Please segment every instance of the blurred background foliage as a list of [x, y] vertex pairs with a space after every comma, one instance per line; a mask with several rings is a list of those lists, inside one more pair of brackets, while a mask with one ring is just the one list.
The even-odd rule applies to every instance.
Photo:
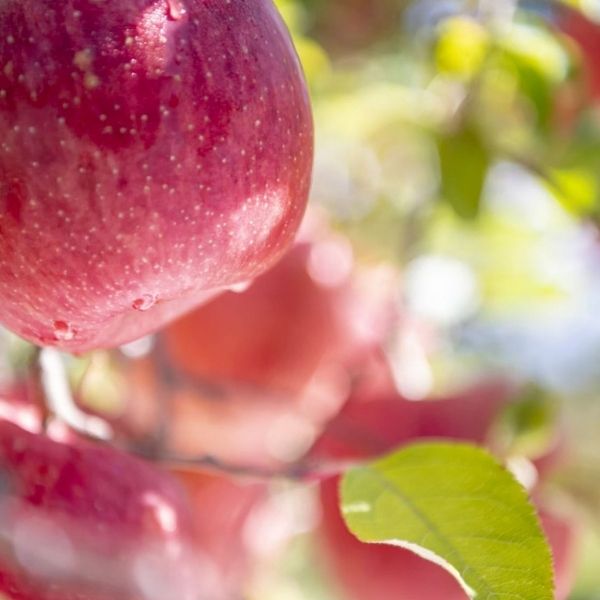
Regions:
[[[275, 0], [295, 39], [310, 86], [316, 121], [316, 160], [311, 201], [313, 208], [324, 212], [337, 230], [349, 238], [359, 263], [392, 265], [402, 275], [397, 302], [407, 316], [397, 340], [392, 335], [387, 350], [402, 396], [414, 400], [451, 393], [488, 374], [519, 382], [521, 391], [497, 425], [494, 437], [503, 454], [537, 459], [558, 443], [566, 457], [548, 478], [549, 501], [583, 516], [585, 534], [573, 600], [600, 600], [600, 317], [600, 1], [500, 0]], [[275, 539], [293, 537], [274, 569], [272, 554], [255, 576], [249, 600], [339, 600], [338, 586], [319, 561], [318, 540], [312, 533], [320, 516], [316, 493], [302, 486], [276, 483], [269, 507], [270, 531]], [[125, 376], [113, 354], [99, 352], [90, 357], [68, 359], [73, 386], [88, 408], [110, 414], [120, 410]], [[0, 377], [29, 368], [33, 348], [7, 334], [0, 337]], [[124, 354], [132, 359], [146, 351], [134, 343]], [[260, 542], [267, 536], [259, 518]]]
[[[330, 213], [338, 229], [351, 238], [360, 261], [390, 261], [403, 272], [401, 296], [406, 309], [436, 327], [436, 342], [424, 352], [422, 368], [408, 370], [415, 381], [400, 380], [403, 391], [426, 395], [459, 385], [473, 375], [489, 369], [532, 384], [537, 393], [506, 418], [522, 444], [543, 444], [549, 428], [561, 428], [570, 441], [569, 466], [556, 476], [556, 488], [588, 510], [592, 523], [573, 600], [600, 599], [600, 545], [600, 448], [598, 444], [600, 373], [600, 237], [600, 24], [600, 3], [593, 0], [573, 2], [490, 0], [278, 0], [278, 5], [294, 35], [311, 86], [317, 129], [317, 154], [312, 201]], [[288, 567], [295, 582], [301, 581], [293, 553]], [[293, 598], [321, 598], [311, 587]]]

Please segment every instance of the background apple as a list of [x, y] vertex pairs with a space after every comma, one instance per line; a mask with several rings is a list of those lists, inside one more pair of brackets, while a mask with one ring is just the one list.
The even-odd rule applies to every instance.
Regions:
[[[275, 465], [296, 460], [311, 446], [322, 427], [339, 410], [367, 356], [377, 351], [395, 319], [393, 297], [396, 281], [394, 270], [356, 268], [346, 240], [326, 232], [298, 242], [277, 266], [240, 293], [228, 292], [169, 326], [156, 337], [154, 350], [148, 357], [125, 364], [131, 388], [123, 419], [140, 432], [163, 427], [168, 448], [173, 452], [193, 457], [207, 454], [236, 464]], [[162, 398], [164, 413], [159, 412]]]
[[580, 53], [582, 61], [584, 83], [588, 86], [586, 90], [593, 98], [600, 99], [600, 65], [599, 61], [600, 51], [600, 26], [588, 18], [580, 11], [567, 6], [560, 5], [556, 9], [556, 25], [560, 31], [568, 36]]
[[303, 75], [287, 32], [270, 0], [219, 3], [194, 0], [111, 0], [106, 2], [11, 0], [0, 5], [0, 210], [0, 323], [38, 345], [54, 345], [76, 352], [116, 345], [138, 338], [199, 303], [216, 289], [245, 282], [271, 266], [288, 246], [302, 217], [307, 197], [312, 159], [312, 120]]
[[194, 524], [198, 542], [197, 546], [202, 553], [210, 559], [218, 577], [215, 582], [215, 588], [220, 589], [226, 599], [241, 597], [240, 592], [253, 570], [254, 562], [253, 552], [248, 539], [247, 530], [250, 519], [264, 506], [268, 499], [269, 483], [265, 481], [250, 481], [196, 471], [179, 469], [172, 472], [185, 487], [192, 507]]
[[337, 459], [351, 460], [380, 456], [401, 445], [419, 438], [465, 439], [482, 444], [487, 438], [490, 428], [509, 401], [513, 387], [503, 380], [496, 379], [481, 382], [453, 395], [419, 401], [410, 401], [403, 398], [390, 387], [387, 392], [373, 391], [356, 391], [340, 412], [329, 424], [310, 452], [312, 460]]
[[[324, 364], [357, 363], [360, 355], [368, 351], [381, 341], [393, 317], [393, 311], [389, 281], [376, 281], [377, 274], [356, 270], [350, 244], [343, 237], [322, 233], [317, 239], [300, 241], [275, 268], [257, 280], [241, 293], [229, 292], [177, 321], [160, 333], [159, 341], [169, 362], [181, 373], [214, 384], [236, 384], [288, 393], [298, 393]], [[367, 290], [368, 283], [381, 285], [380, 289]]]
[[30, 433], [8, 421], [0, 421], [0, 461], [2, 472], [1, 515], [0, 590], [12, 599], [42, 600], [159, 599], [172, 592], [185, 599], [197, 598], [201, 590], [213, 588], [210, 564], [196, 550], [192, 514], [183, 491], [174, 480], [157, 469], [109, 447], [98, 446], [76, 439], [71, 433], [61, 439]]

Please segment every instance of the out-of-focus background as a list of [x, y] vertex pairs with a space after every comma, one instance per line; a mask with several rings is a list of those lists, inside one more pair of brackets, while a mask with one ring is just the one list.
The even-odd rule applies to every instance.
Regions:
[[[542, 445], [558, 434], [567, 457], [552, 475], [552, 501], [583, 517], [585, 533], [579, 549], [572, 600], [600, 598], [600, 358], [600, 1], [565, 2], [488, 0], [279, 0], [278, 4], [295, 35], [313, 94], [317, 131], [317, 150], [312, 202], [330, 214], [336, 229], [350, 238], [358, 261], [389, 262], [400, 270], [399, 300], [407, 316], [399, 338], [388, 350], [399, 392], [413, 401], [459, 389], [483, 373], [500, 374], [524, 386], [526, 399], [511, 418], [525, 445]], [[289, 598], [317, 597], [306, 590], [290, 592]], [[292, 578], [282, 589], [295, 589], [299, 578]]]
[[[310, 210], [298, 245], [277, 269], [246, 290], [236, 290], [156, 337], [131, 344], [118, 352], [66, 359], [77, 400], [89, 411], [111, 415], [127, 435], [144, 441], [160, 421], [168, 452], [192, 458], [211, 455], [238, 478], [190, 484], [206, 507], [205, 535], [222, 538], [208, 549], [230, 570], [241, 554], [251, 554], [239, 597], [255, 600], [457, 600], [464, 596], [442, 576], [396, 548], [393, 554], [358, 549], [343, 529], [336, 511], [335, 482], [316, 484], [312, 476], [339, 460], [361, 458], [420, 437], [439, 436], [483, 441], [508, 462], [541, 509], [557, 562], [557, 597], [572, 600], [600, 600], [600, 150], [600, 1], [561, 2], [528, 0], [276, 0], [292, 32], [309, 81], [316, 120], [316, 160]], [[0, 379], [15, 381], [33, 349], [4, 333]], [[239, 348], [287, 335], [277, 348], [267, 341], [261, 349], [278, 357], [269, 366]], [[255, 476], [271, 471], [295, 476], [274, 479], [257, 502]], [[289, 312], [261, 327], [265, 314], [278, 313], [277, 304], [288, 305]], [[169, 431], [164, 432], [164, 396], [170, 396]], [[224, 499], [245, 507], [234, 524], [233, 511]], [[240, 379], [247, 386], [233, 391], [227, 385]], [[297, 465], [304, 465], [306, 479], [298, 476]]]

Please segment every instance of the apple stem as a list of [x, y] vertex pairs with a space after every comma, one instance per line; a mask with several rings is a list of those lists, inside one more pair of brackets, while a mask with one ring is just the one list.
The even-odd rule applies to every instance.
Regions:
[[43, 348], [38, 350], [37, 365], [39, 372], [39, 380], [46, 410], [46, 422], [49, 416], [54, 416], [76, 431], [88, 437], [104, 440], [110, 440], [113, 436], [112, 428], [103, 420], [97, 417], [89, 415], [79, 409], [74, 400], [68, 378], [67, 371], [60, 352], [53, 348]]

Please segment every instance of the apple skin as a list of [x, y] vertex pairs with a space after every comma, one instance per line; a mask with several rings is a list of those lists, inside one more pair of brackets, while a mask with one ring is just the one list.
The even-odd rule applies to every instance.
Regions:
[[37, 345], [52, 345], [73, 352], [116, 346], [156, 330], [225, 287], [248, 281], [275, 263], [289, 245], [303, 216], [308, 193], [313, 152], [313, 123], [305, 82], [289, 35], [270, 0], [227, 2], [200, 0], [7, 0], [0, 5], [0, 173], [0, 323]]
[[113, 449], [78, 440], [69, 434], [64, 442], [26, 431], [3, 419], [0, 423], [0, 462], [2, 473], [2, 490], [0, 500], [2, 551], [0, 555], [0, 591], [13, 600], [149, 600], [164, 597], [165, 589], [175, 590], [179, 598], [194, 599], [202, 587], [202, 567], [195, 550], [193, 519], [187, 499], [178, 483], [168, 475], [149, 465]]
[[[372, 338], [361, 340], [351, 321], [351, 304], [362, 304], [364, 320], [372, 324], [376, 320], [369, 314], [352, 277], [352, 255], [346, 239], [330, 236], [320, 241], [297, 243], [271, 271], [258, 279], [243, 293], [227, 292], [165, 328], [158, 337], [170, 362], [181, 372], [208, 382], [235, 384], [285, 393], [298, 394], [324, 362], [342, 362], [361, 352], [384, 333], [375, 323], [370, 329]], [[324, 284], [315, 277], [312, 267], [322, 258], [321, 248], [331, 253], [332, 263], [340, 256], [346, 254], [347, 266], [334, 265], [332, 284]]]

